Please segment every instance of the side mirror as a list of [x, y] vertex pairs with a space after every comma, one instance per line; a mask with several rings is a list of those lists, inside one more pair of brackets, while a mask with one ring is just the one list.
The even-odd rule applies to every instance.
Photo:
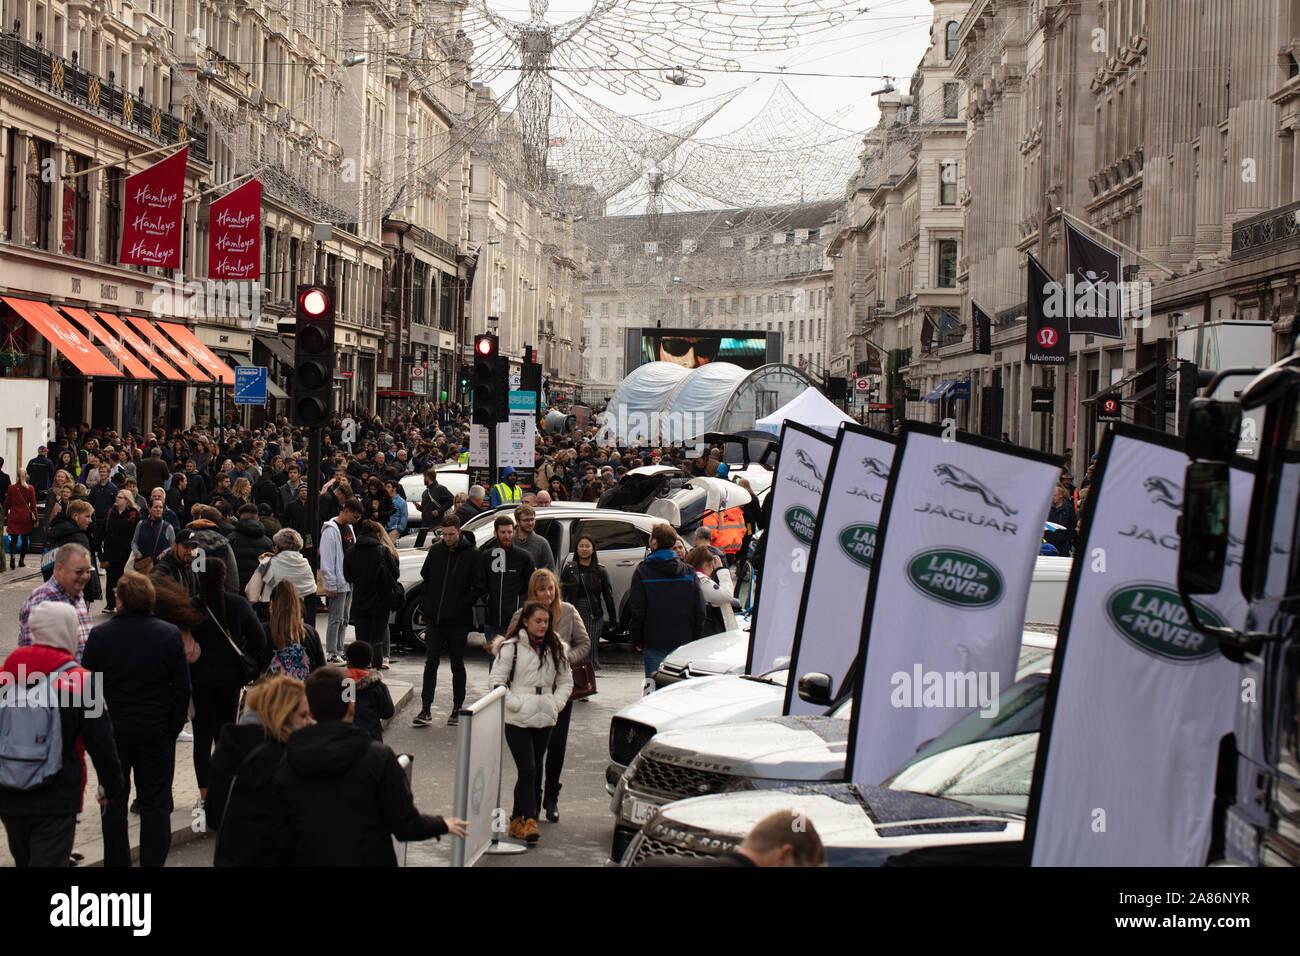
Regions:
[[832, 679], [824, 673], [813, 672], [799, 677], [797, 687], [800, 700], [819, 706], [831, 706]]
[[1180, 592], [1187, 594], [1214, 594], [1221, 590], [1228, 549], [1229, 504], [1229, 466], [1223, 462], [1196, 461], [1188, 465], [1185, 474], [1183, 508], [1179, 521], [1180, 539], [1178, 581]]
[[1242, 419], [1242, 405], [1238, 402], [1198, 398], [1190, 402], [1186, 432], [1186, 453], [1190, 459], [1223, 462], [1229, 461], [1235, 454], [1238, 446]]

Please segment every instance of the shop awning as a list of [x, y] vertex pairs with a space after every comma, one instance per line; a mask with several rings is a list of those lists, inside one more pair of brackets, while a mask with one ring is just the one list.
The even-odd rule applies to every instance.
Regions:
[[210, 384], [210, 378], [195, 365], [187, 360], [185, 356], [167, 336], [150, 322], [134, 316], [127, 316], [128, 322], [136, 329], [147, 337], [168, 359], [172, 364], [179, 368], [194, 381], [203, 384]]
[[143, 363], [132, 354], [117, 336], [110, 331], [97, 319], [85, 310], [64, 305], [61, 310], [81, 325], [91, 337], [99, 340], [118, 360], [129, 375], [135, 379], [148, 380], [156, 380], [157, 376]]
[[[1156, 363], [1151, 363], [1144, 367], [1099, 390], [1089, 397], [1082, 399], [1082, 403], [1087, 404], [1094, 403], [1105, 397], [1115, 397], [1126, 403], [1133, 403], [1141, 400], [1156, 390], [1154, 374], [1157, 368]], [[1127, 398], [1122, 398], [1119, 393], [1131, 385], [1138, 383], [1144, 376], [1148, 377], [1147, 381], [1140, 383], [1145, 386], [1135, 394]]]
[[293, 366], [294, 362], [294, 354], [293, 349], [277, 337], [264, 335], [255, 335], [254, 338], [272, 353], [282, 365]]
[[234, 386], [235, 378], [233, 370], [223, 362], [187, 327], [179, 324], [159, 321], [157, 325], [175, 340], [178, 345], [187, 350], [194, 356], [212, 378], [230, 386]]
[[955, 381], [947, 394], [947, 398], [951, 400], [960, 400], [958, 399], [970, 400], [971, 396], [971, 387], [970, 378], [967, 379]]
[[142, 358], [148, 362], [166, 378], [172, 381], [185, 381], [185, 377], [163, 360], [145, 340], [141, 338], [119, 317], [110, 313], [98, 312], [99, 318]]
[[948, 391], [956, 384], [956, 380], [943, 380], [935, 389], [924, 397], [924, 401], [929, 402], [936, 402], [945, 397]]
[[14, 297], [2, 296], [3, 301], [10, 306], [54, 347], [70, 361], [86, 376], [100, 375], [120, 378], [123, 374], [83, 335], [51, 306], [46, 303]]
[[271, 398], [283, 400], [288, 400], [289, 396], [279, 385], [268, 376], [267, 383], [268, 392]]
[[376, 397], [414, 397], [418, 394], [412, 391], [388, 389], [381, 389], [376, 391]]

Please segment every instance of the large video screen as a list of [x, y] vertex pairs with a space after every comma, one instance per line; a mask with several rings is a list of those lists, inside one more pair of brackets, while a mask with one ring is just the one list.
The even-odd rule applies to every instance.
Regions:
[[776, 359], [769, 359], [769, 338], [778, 334], [764, 332], [668, 329], [629, 329], [629, 357], [635, 357], [635, 365], [663, 361], [694, 368], [717, 362], [734, 364], [747, 369], [755, 369], [771, 361], [779, 361], [779, 340], [775, 345]]

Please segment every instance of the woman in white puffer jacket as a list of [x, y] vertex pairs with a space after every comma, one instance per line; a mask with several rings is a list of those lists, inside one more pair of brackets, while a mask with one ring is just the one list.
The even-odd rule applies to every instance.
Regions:
[[573, 685], [567, 647], [552, 627], [550, 607], [539, 602], [529, 602], [522, 610], [522, 628], [500, 646], [499, 656], [492, 669], [492, 687], [506, 686], [505, 740], [516, 763], [517, 773], [509, 835], [533, 845], [539, 838], [536, 781], [537, 770], [543, 759], [557, 718], [569, 701]]

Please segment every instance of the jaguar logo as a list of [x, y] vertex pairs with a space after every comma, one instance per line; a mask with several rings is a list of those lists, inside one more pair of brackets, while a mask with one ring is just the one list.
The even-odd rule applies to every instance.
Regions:
[[889, 476], [889, 468], [884, 463], [877, 459], [872, 457], [865, 457], [862, 461], [862, 465], [868, 474], [882, 479], [887, 480]]
[[1162, 504], [1176, 511], [1181, 510], [1183, 491], [1181, 485], [1161, 476], [1150, 476], [1144, 480], [1143, 487], [1151, 496], [1152, 503]]
[[1007, 516], [1018, 514], [1018, 510], [1011, 507], [1003, 501], [983, 483], [967, 472], [951, 464], [942, 463], [934, 467], [934, 473], [940, 478], [940, 484], [953, 486], [959, 489], [980, 495], [986, 504], [1002, 511]]
[[804, 449], [796, 449], [796, 458], [801, 465], [812, 471], [815, 477], [819, 482], [824, 480], [822, 472]]

